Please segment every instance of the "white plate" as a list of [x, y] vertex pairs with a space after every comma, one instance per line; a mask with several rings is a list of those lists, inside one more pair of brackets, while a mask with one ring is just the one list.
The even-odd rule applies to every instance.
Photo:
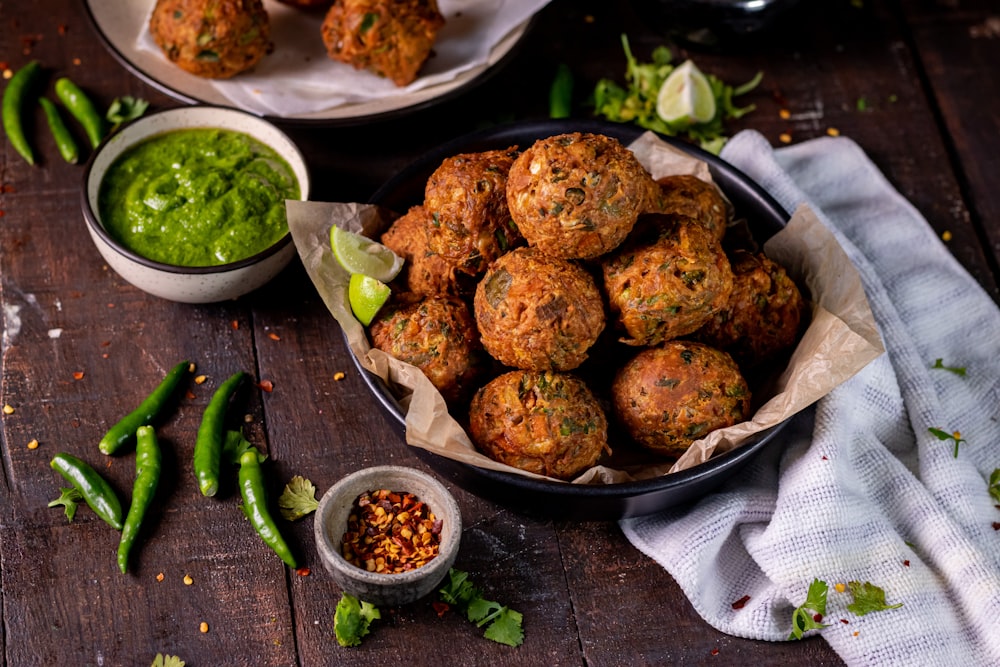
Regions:
[[[93, 25], [112, 55], [137, 76], [174, 99], [187, 103], [199, 103], [223, 106], [234, 106], [232, 102], [217, 90], [212, 80], [195, 76], [182, 70], [157, 53], [137, 47], [137, 39], [142, 32], [154, 0], [85, 0], [85, 5]], [[491, 51], [486, 62], [458, 74], [454, 79], [411, 92], [401, 91], [398, 95], [363, 101], [346, 103], [317, 112], [272, 116], [289, 120], [316, 121], [328, 125], [352, 125], [374, 120], [378, 117], [392, 117], [437, 103], [469, 86], [507, 57], [524, 36], [531, 19], [520, 24], [501, 39]]]

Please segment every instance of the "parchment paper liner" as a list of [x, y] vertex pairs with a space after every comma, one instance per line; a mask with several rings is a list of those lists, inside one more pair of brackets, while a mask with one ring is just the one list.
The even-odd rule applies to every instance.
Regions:
[[[696, 466], [715, 454], [735, 448], [750, 435], [780, 423], [824, 396], [885, 351], [857, 271], [839, 244], [808, 206], [800, 206], [793, 214], [787, 226], [764, 244], [764, 253], [787, 268], [790, 275], [808, 287], [812, 300], [812, 321], [774, 385], [774, 395], [761, 406], [749, 421], [711, 432], [673, 463], [645, 464], [617, 469], [597, 465], [579, 476], [573, 483], [607, 484], [646, 479]], [[335, 260], [329, 245], [329, 231], [333, 224], [377, 239], [395, 214], [367, 204], [287, 201], [289, 227], [304, 266], [325, 303], [346, 334], [351, 349], [365, 367], [389, 383], [406, 414], [406, 441], [436, 454], [468, 464], [526, 476], [547, 479], [494, 461], [478, 452], [461, 426], [451, 417], [443, 398], [419, 370], [376, 349], [371, 349], [364, 329], [351, 313], [347, 297], [348, 274]], [[707, 164], [661, 141], [654, 133], [645, 133], [629, 146], [655, 178], [671, 174], [690, 173], [711, 181]], [[610, 447], [615, 448], [614, 426], [609, 427]]]

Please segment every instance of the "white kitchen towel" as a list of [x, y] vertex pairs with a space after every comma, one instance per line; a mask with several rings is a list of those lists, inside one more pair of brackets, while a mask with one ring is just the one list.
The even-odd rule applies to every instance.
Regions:
[[[809, 583], [818, 578], [829, 585], [826, 615], [819, 633], [848, 665], [1000, 665], [1000, 510], [988, 491], [988, 480], [1000, 461], [1000, 309], [955, 259], [920, 214], [892, 186], [856, 143], [846, 138], [822, 138], [774, 150], [760, 133], [745, 130], [729, 140], [721, 156], [753, 178], [790, 211], [807, 202], [832, 231], [859, 270], [887, 352], [796, 419], [775, 444], [716, 492], [688, 505], [620, 522], [628, 540], [671, 573], [700, 615], [713, 627], [736, 636], [767, 640], [789, 639], [793, 610], [805, 601]], [[869, 582], [885, 590], [886, 602], [903, 606], [860, 616], [850, 611], [851, 591], [837, 592], [836, 583]], [[956, 458], [954, 441], [936, 438], [929, 428], [961, 435]]]

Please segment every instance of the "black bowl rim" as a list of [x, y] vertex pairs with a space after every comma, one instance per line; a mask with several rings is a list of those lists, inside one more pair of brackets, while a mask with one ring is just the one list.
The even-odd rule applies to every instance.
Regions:
[[[735, 448], [688, 469], [649, 479], [610, 484], [574, 484], [556, 480], [542, 479], [460, 463], [416, 447], [417, 453], [434, 467], [443, 467], [491, 486], [510, 486], [535, 497], [554, 498], [569, 505], [553, 514], [567, 514], [575, 518], [615, 519], [644, 514], [676, 504], [662, 501], [676, 492], [689, 488], [705, 489], [709, 484], [718, 483], [770, 444], [788, 422], [787, 420], [752, 436]], [[375, 191], [369, 202], [380, 206], [414, 174], [431, 171], [445, 158], [458, 153], [500, 146], [511, 139], [535, 136], [539, 138], [569, 132], [586, 132], [611, 135], [628, 144], [646, 131], [636, 126], [580, 118], [580, 120], [546, 120], [519, 122], [487, 128], [457, 138], [441, 145], [411, 163]], [[752, 204], [757, 215], [781, 228], [788, 222], [789, 215], [773, 197], [740, 170], [717, 156], [689, 143], [669, 136], [657, 135], [662, 140], [706, 162], [720, 186], [737, 187]], [[363, 380], [399, 430], [405, 433], [405, 416], [396, 398], [380, 378], [363, 367], [352, 353], [352, 359]], [[615, 500], [619, 505], [602, 512], [600, 503]], [[627, 501], [649, 495], [652, 502], [634, 504]], [[572, 504], [586, 501], [577, 513]]]
[[[293, 242], [290, 230], [270, 246], [246, 258], [224, 264], [207, 266], [182, 266], [165, 263], [150, 259], [125, 247], [112, 237], [101, 222], [90, 203], [88, 188], [97, 158], [116, 134], [127, 127], [158, 116], [173, 114], [194, 108], [216, 109], [242, 114], [256, 121], [268, 123], [285, 138], [296, 153], [298, 159], [308, 172], [308, 163], [302, 151], [290, 136], [269, 119], [265, 118], [231, 107], [203, 104], [195, 104], [190, 106], [165, 109], [146, 114], [123, 125], [119, 129], [105, 137], [91, 153], [84, 167], [81, 191], [81, 206], [85, 220], [92, 230], [114, 251], [129, 261], [160, 272], [191, 276], [218, 274], [237, 270], [254, 265], [280, 252]], [[302, 193], [303, 184], [299, 183], [300, 197], [308, 197], [308, 192]]]

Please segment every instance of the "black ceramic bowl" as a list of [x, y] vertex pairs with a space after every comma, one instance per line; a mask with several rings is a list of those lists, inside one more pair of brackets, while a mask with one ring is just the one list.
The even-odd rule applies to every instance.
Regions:
[[[468, 491], [523, 512], [553, 518], [609, 520], [647, 514], [700, 497], [715, 488], [775, 439], [784, 423], [754, 435], [738, 447], [687, 470], [643, 481], [604, 485], [586, 485], [544, 480], [472, 466], [436, 455], [418, 447], [412, 447], [420, 457], [437, 471]], [[502, 148], [517, 144], [525, 149], [538, 139], [567, 132], [591, 132], [612, 136], [627, 144], [644, 132], [637, 127], [598, 121], [570, 121], [558, 120], [502, 125], [464, 136], [443, 145], [409, 165], [375, 192], [370, 202], [401, 212], [422, 201], [426, 180], [443, 159], [454, 154]], [[717, 157], [688, 144], [663, 137], [668, 142], [708, 163], [713, 178], [731, 200], [738, 214], [746, 218], [756, 240], [761, 243], [786, 225], [788, 216], [778, 203], [744, 174]], [[400, 432], [405, 433], [405, 415], [394, 395], [380, 378], [364, 369], [352, 354], [356, 366], [373, 394]]]

